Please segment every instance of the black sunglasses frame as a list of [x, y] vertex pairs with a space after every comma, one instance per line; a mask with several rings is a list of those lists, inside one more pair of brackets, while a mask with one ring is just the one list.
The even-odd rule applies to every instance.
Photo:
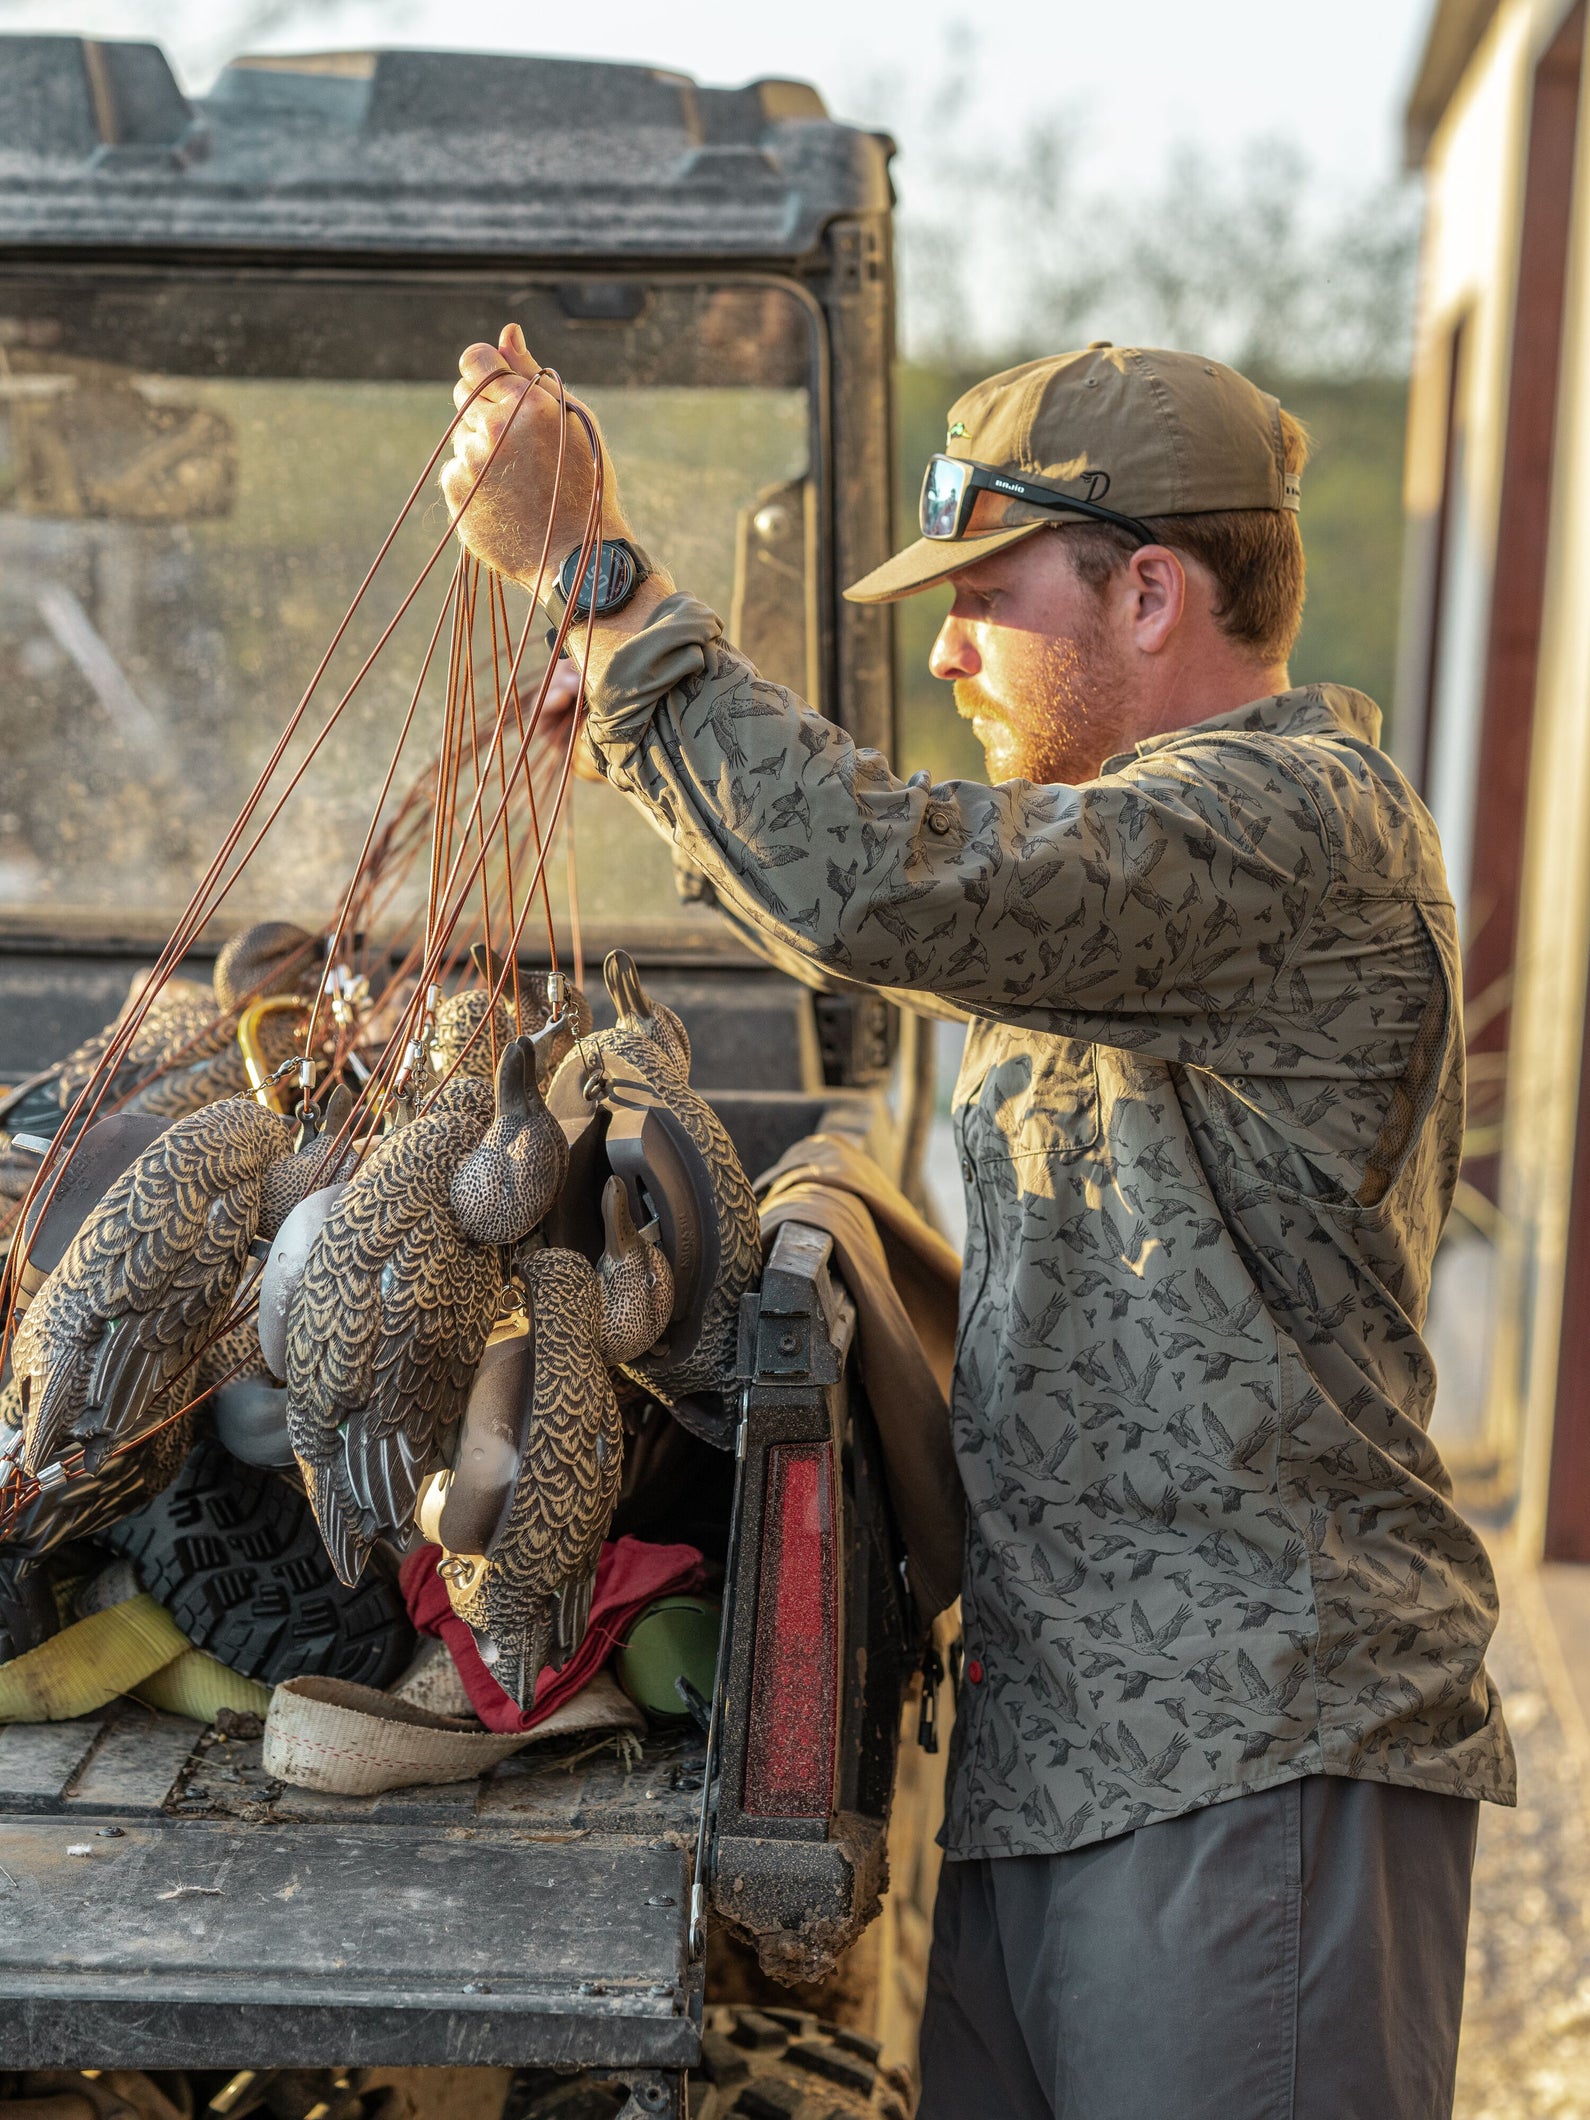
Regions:
[[[938, 544], [962, 540], [978, 491], [995, 491], [1034, 506], [1062, 509], [1128, 530], [1144, 547], [1159, 541], [1142, 521], [1075, 496], [1049, 481], [1021, 478], [939, 452], [929, 459], [919, 501], [919, 527], [923, 536]], [[927, 491], [936, 463], [953, 463], [958, 469], [969, 468], [970, 475], [961, 487], [954, 529], [947, 537], [929, 533], [924, 520]]]

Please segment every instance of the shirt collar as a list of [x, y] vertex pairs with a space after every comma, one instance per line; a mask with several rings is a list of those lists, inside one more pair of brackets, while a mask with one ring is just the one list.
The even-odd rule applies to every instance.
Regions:
[[1186, 727], [1142, 739], [1132, 748], [1105, 761], [1102, 772], [1111, 772], [1162, 749], [1216, 732], [1255, 733], [1296, 737], [1342, 735], [1378, 746], [1381, 730], [1381, 710], [1365, 694], [1341, 685], [1308, 685], [1264, 698]]

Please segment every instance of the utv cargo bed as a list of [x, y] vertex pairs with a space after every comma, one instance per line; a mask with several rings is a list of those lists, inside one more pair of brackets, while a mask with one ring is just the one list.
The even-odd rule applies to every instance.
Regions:
[[528, 1749], [481, 1780], [360, 1799], [317, 1796], [265, 1780], [258, 1741], [223, 1740], [197, 1725], [127, 1705], [100, 1718], [0, 1731], [0, 2067], [436, 2064], [688, 2066], [697, 2055], [701, 1978], [688, 1956], [689, 1876], [705, 1750], [696, 1733], [650, 1739], [634, 1767], [576, 1737]]

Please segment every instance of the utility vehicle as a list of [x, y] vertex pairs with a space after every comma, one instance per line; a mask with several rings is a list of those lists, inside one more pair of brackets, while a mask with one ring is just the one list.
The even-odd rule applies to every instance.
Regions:
[[[890, 747], [893, 697], [889, 615], [838, 593], [889, 550], [892, 315], [889, 142], [831, 120], [812, 88], [780, 80], [723, 90], [645, 67], [411, 50], [238, 61], [194, 100], [152, 45], [9, 35], [0, 48], [0, 1080], [17, 1082], [111, 1018], [136, 964], [151, 961], [448, 417], [457, 352], [511, 320], [605, 421], [640, 538], [719, 611], [745, 651], [868, 744]], [[692, 1724], [652, 1736], [639, 1766], [532, 1747], [483, 1781], [375, 1798], [322, 1798], [264, 1782], [255, 1745], [130, 1706], [81, 1722], [0, 1729], [0, 2068], [517, 2068], [516, 2113], [683, 2113], [727, 2114], [904, 2111], [902, 2085], [875, 2064], [911, 2046], [932, 1888], [936, 1761], [910, 1741], [923, 1655], [827, 1237], [786, 1227], [742, 1319], [739, 1415], [726, 1452], [697, 1441], [690, 1526], [725, 1569], [726, 1635], [709, 1740]], [[622, 944], [689, 1025], [702, 1086], [754, 1175], [817, 1126], [850, 1130], [910, 1189], [931, 1093], [916, 1029], [878, 998], [814, 993], [762, 965], [616, 794], [577, 788], [576, 891], [585, 959]], [[402, 632], [232, 909], [238, 918], [326, 919], [419, 650]], [[393, 580], [410, 578], [447, 525], [436, 500], [393, 550]], [[553, 907], [567, 937], [574, 907], [560, 866]], [[679, 1529], [661, 1502], [648, 1535]]]

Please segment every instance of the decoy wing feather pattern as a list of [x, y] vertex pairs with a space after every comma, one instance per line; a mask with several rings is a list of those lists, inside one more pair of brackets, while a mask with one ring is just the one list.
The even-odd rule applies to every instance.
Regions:
[[449, 1185], [460, 1160], [476, 1146], [491, 1117], [492, 1099], [484, 1082], [460, 1077], [426, 1114], [383, 1139], [339, 1198], [310, 1253], [287, 1323], [288, 1427], [327, 1546], [346, 1581], [345, 1561], [381, 1529], [396, 1530], [409, 1520], [421, 1481], [435, 1465], [442, 1438], [459, 1416], [496, 1313], [503, 1280], [497, 1255], [464, 1239], [449, 1209]]
[[35, 1473], [54, 1458], [67, 1432], [123, 1438], [136, 1432], [149, 1405], [221, 1321], [242, 1274], [257, 1229], [264, 1179], [271, 1165], [292, 1151], [291, 1123], [250, 1101], [235, 1100], [210, 1106], [171, 1125], [129, 1166], [84, 1223], [24, 1316], [16, 1337], [13, 1365], [26, 1390], [24, 1463]]
[[493, 1674], [509, 1694], [528, 1706], [540, 1671], [549, 1660], [561, 1665], [578, 1645], [589, 1610], [589, 1590], [616, 1505], [622, 1472], [622, 1423], [612, 1385], [598, 1351], [600, 1289], [589, 1263], [573, 1252], [551, 1247], [531, 1255], [522, 1268], [533, 1332], [534, 1391], [532, 1411], [509, 1513], [482, 1571], [468, 1592], [453, 1596], [459, 1615], [497, 1646]]
[[[163, 986], [131, 1041], [118, 1070], [118, 1082], [134, 1076], [159, 1063], [167, 1055], [187, 1047], [194, 1055], [216, 1052], [231, 1041], [231, 1029], [216, 1025], [217, 1005], [210, 990], [191, 980], [171, 979]], [[143, 971], [133, 979], [127, 998], [112, 1023], [77, 1046], [58, 1064], [56, 1093], [63, 1108], [69, 1106], [104, 1056], [118, 1027], [142, 996], [151, 974]]]
[[[71, 1539], [94, 1538], [165, 1490], [180, 1472], [192, 1447], [198, 1419], [197, 1411], [191, 1408], [165, 1426], [157, 1428], [145, 1445], [107, 1457], [98, 1474], [76, 1478], [41, 1492], [17, 1514], [0, 1537], [0, 1555], [29, 1563]], [[152, 1421], [176, 1410], [167, 1399], [150, 1410]], [[187, 1398], [185, 1382], [174, 1389]]]

